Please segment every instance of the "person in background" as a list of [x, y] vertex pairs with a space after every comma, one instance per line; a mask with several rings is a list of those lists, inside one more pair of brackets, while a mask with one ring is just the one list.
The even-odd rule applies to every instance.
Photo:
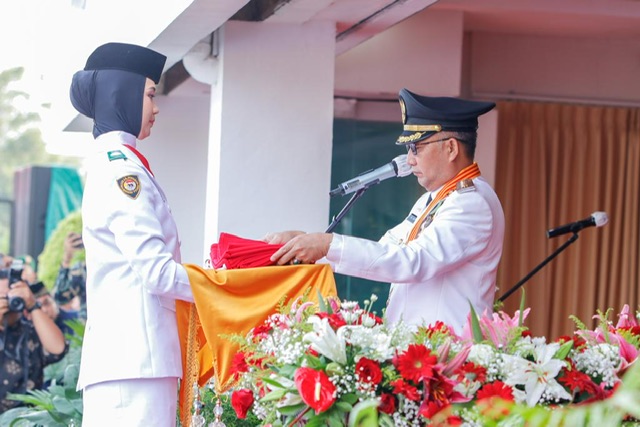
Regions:
[[63, 256], [54, 287], [54, 297], [55, 301], [60, 308], [71, 317], [86, 320], [87, 316], [86, 311], [86, 263], [83, 261], [78, 261], [71, 266], [74, 255], [78, 252], [84, 250], [84, 245], [80, 234], [72, 232], [68, 234], [64, 241]]
[[399, 97], [404, 130], [395, 143], [407, 149], [407, 161], [419, 184], [427, 191], [417, 201], [403, 222], [391, 229], [377, 242], [345, 235], [294, 231], [267, 234], [264, 240], [270, 243], [287, 243], [270, 258], [280, 264], [311, 263], [326, 257], [335, 272], [377, 281], [392, 283], [385, 315], [392, 324], [402, 320], [411, 325], [427, 325], [442, 321], [460, 333], [470, 311], [470, 303], [479, 314], [493, 307], [497, 269], [502, 252], [504, 231], [504, 214], [499, 200], [493, 189], [481, 176], [479, 167], [474, 161], [479, 116], [491, 110], [496, 104], [454, 98], [420, 96], [402, 88]]
[[138, 151], [137, 142], [149, 136], [159, 110], [154, 100], [166, 57], [146, 47], [121, 43], [108, 43], [97, 48], [88, 58], [84, 69], [74, 74], [70, 91], [71, 102], [78, 111], [94, 121], [95, 152], [87, 162], [87, 174], [82, 206], [83, 240], [86, 252], [87, 277], [86, 281], [87, 315], [78, 387], [83, 390], [83, 425], [88, 427], [111, 425], [173, 427], [176, 422], [177, 392], [178, 378], [182, 376], [182, 362], [178, 335], [175, 302], [181, 300], [194, 302], [187, 271], [181, 264], [180, 243], [176, 226], [167, 200], [146, 158]]
[[31, 290], [43, 311], [51, 318], [64, 334], [73, 334], [73, 330], [66, 324], [66, 320], [78, 319], [78, 312], [74, 311], [67, 311], [60, 308], [48, 290], [42, 282], [37, 282], [37, 283], [29, 285]]
[[21, 405], [21, 402], [8, 399], [7, 393], [24, 393], [29, 390], [39, 389], [43, 386], [44, 373], [44, 367], [62, 359], [68, 348], [62, 332], [51, 319], [42, 309], [25, 281], [16, 281], [10, 284], [9, 277], [2, 277], [0, 283], [0, 413]]

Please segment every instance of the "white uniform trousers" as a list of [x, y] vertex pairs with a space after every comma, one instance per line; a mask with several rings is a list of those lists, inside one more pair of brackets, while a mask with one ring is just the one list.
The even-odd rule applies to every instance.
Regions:
[[110, 381], [89, 385], [83, 390], [83, 427], [98, 427], [109, 426], [132, 427], [152, 426], [157, 427], [176, 427], [177, 387], [178, 379], [173, 377], [165, 378], [148, 378]]

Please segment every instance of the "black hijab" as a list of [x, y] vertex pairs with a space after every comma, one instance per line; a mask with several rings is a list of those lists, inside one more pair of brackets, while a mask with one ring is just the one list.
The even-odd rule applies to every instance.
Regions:
[[145, 76], [133, 72], [115, 69], [104, 69], [102, 70], [83, 70], [74, 74], [70, 91], [71, 102], [78, 111], [89, 118], [94, 120], [93, 135], [96, 139], [99, 135], [112, 131], [121, 131], [129, 133], [137, 138], [141, 129], [144, 89], [146, 80]]

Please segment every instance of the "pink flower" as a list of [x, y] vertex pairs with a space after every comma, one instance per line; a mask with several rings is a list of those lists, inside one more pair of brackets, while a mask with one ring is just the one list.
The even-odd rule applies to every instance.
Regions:
[[[484, 338], [490, 340], [496, 347], [500, 348], [507, 345], [511, 337], [511, 331], [515, 328], [519, 326], [520, 318], [520, 312], [518, 309], [512, 317], [502, 311], [488, 315], [486, 310], [479, 320], [481, 330]], [[471, 321], [471, 312], [463, 329], [462, 339], [466, 341], [473, 341]], [[523, 321], [529, 315], [530, 307], [523, 311], [522, 315]]]
[[631, 328], [639, 326], [637, 319], [634, 316], [632, 312], [630, 316], [630, 309], [626, 303], [618, 316], [619, 319], [615, 329], [627, 328]]

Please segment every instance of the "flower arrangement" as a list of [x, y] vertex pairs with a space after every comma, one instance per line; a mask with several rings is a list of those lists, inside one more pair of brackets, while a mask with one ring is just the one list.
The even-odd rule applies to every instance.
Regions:
[[329, 300], [318, 306], [298, 300], [284, 307], [245, 337], [234, 336], [243, 351], [234, 358], [234, 374], [238, 382], [231, 396], [231, 404], [240, 419], [250, 413], [258, 417], [264, 426], [325, 426], [367, 425], [394, 426], [452, 425], [482, 426], [521, 412], [512, 408], [555, 408], [604, 400], [611, 396], [621, 384], [621, 376], [637, 359], [640, 346], [639, 313], [632, 314], [626, 305], [615, 325], [608, 319], [610, 312], [598, 314], [599, 324], [595, 330], [589, 330], [575, 318], [577, 329], [574, 334], [549, 342], [544, 338], [534, 338], [522, 324], [530, 310], [518, 310], [513, 317], [501, 311], [478, 318], [472, 308], [469, 322], [460, 336], [443, 323], [413, 329], [403, 324], [388, 325], [369, 311], [376, 295], [361, 308], [356, 302]]

